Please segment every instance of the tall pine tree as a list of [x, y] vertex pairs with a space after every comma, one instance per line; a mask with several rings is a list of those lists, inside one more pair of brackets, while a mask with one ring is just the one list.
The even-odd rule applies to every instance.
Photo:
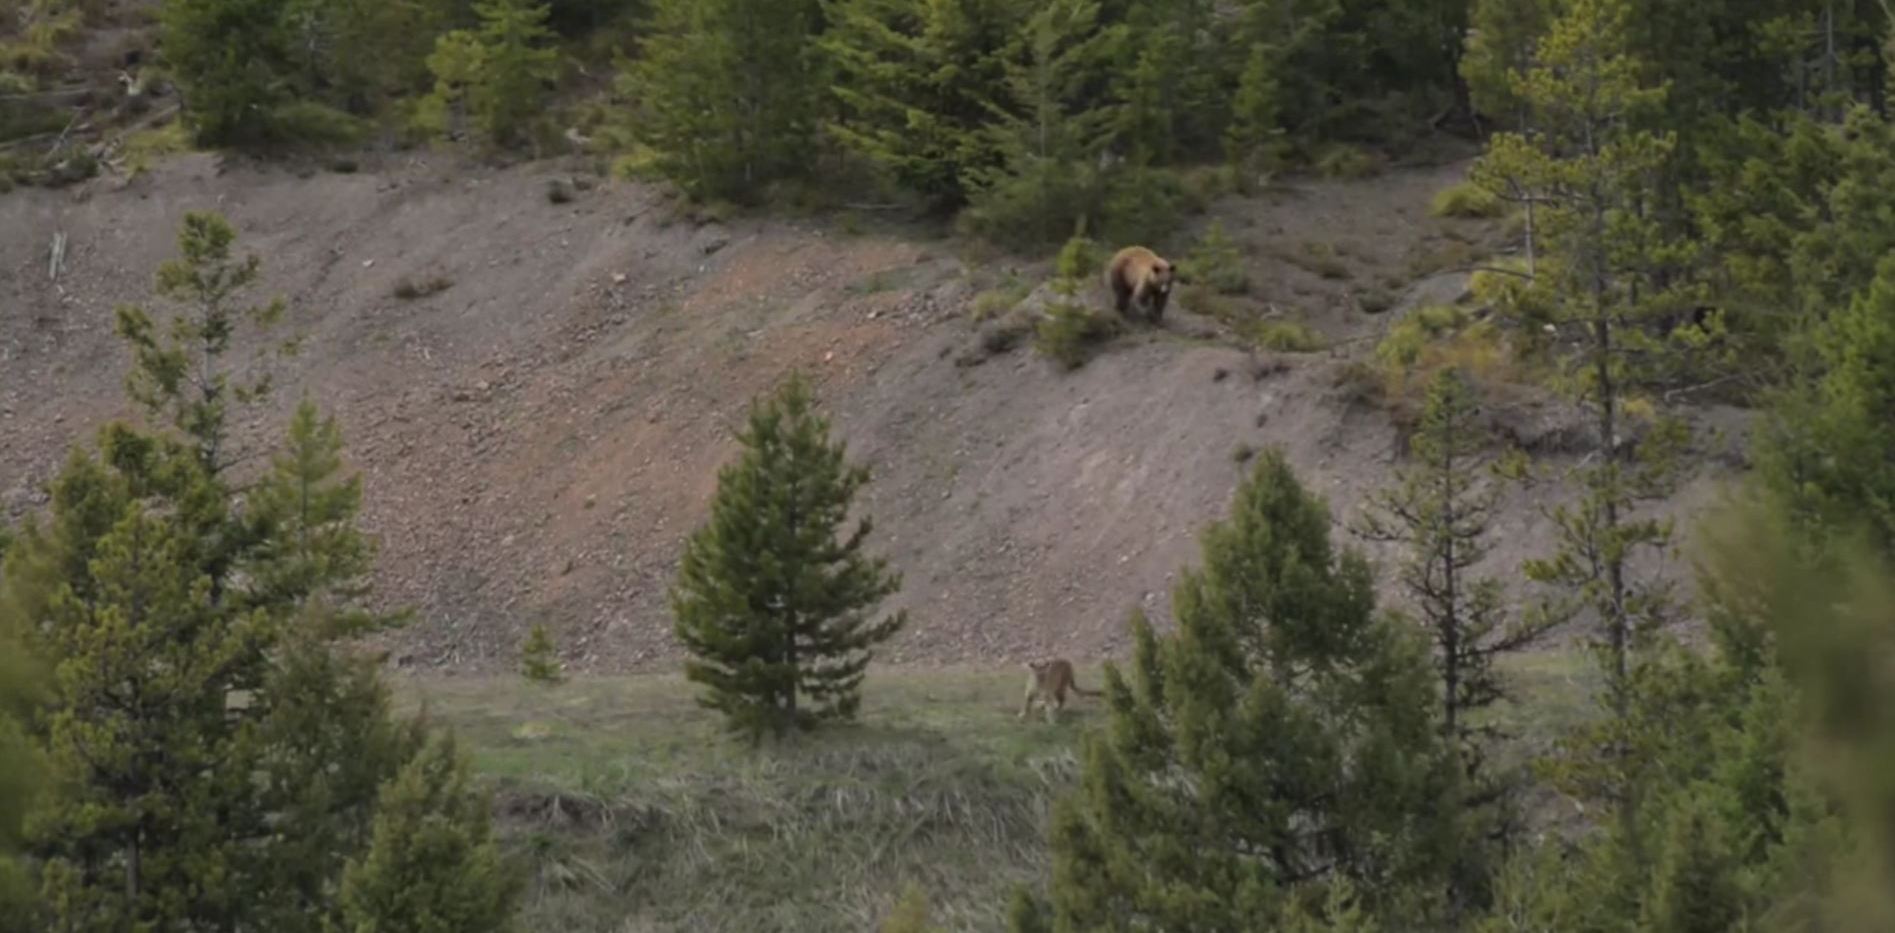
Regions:
[[1101, 23], [1097, 0], [1051, 0], [1036, 11], [1006, 52], [1006, 99], [996, 105], [994, 121], [986, 128], [1005, 160], [999, 169], [971, 171], [968, 181], [975, 192], [967, 219], [977, 231], [1000, 240], [1018, 244], [1056, 243], [1074, 234], [1077, 225], [1095, 213], [1102, 188], [1098, 163], [1112, 132], [1116, 110], [1095, 96], [1123, 28]]
[[448, 129], [448, 109], [463, 102], [481, 136], [494, 143], [504, 145], [520, 142], [534, 119], [540, 115], [549, 83], [558, 76], [559, 54], [550, 44], [555, 37], [546, 24], [550, 7], [538, 0], [482, 0], [473, 6], [480, 23], [476, 30], [457, 30], [440, 37], [426, 63], [435, 77], [435, 92], [422, 102], [420, 123], [437, 132]]
[[894, 635], [906, 621], [905, 613], [872, 620], [873, 607], [899, 588], [899, 576], [862, 550], [872, 526], [866, 518], [844, 536], [849, 507], [868, 476], [866, 469], [846, 463], [845, 445], [830, 440], [828, 420], [817, 412], [808, 383], [794, 374], [768, 399], [753, 403], [747, 428], [737, 436], [744, 453], [721, 473], [708, 524], [690, 538], [671, 595], [678, 637], [694, 656], [686, 665], [687, 678], [707, 688], [700, 702], [724, 714], [731, 729], [754, 738], [853, 717], [859, 705], [859, 689], [874, 646]]
[[1895, 427], [1891, 427], [1890, 412], [1895, 410], [1895, 259], [1885, 259], [1873, 284], [1842, 311], [1818, 327], [1815, 344], [1818, 361], [1810, 381], [1787, 387], [1767, 419], [1760, 446], [1760, 470], [1775, 495], [1789, 506], [1800, 525], [1820, 537], [1866, 524], [1882, 552], [1895, 555]]
[[1000, 154], [985, 126], [992, 116], [991, 107], [1005, 96], [1004, 52], [1024, 21], [1025, 7], [1010, 0], [844, 0], [829, 11], [831, 22], [820, 43], [833, 71], [832, 91], [841, 107], [828, 124], [829, 133], [846, 149], [876, 166], [898, 185], [921, 196], [937, 209], [954, 210], [965, 204], [969, 176], [999, 166]]
[[195, 298], [166, 337], [143, 311], [122, 312], [121, 327], [133, 349], [133, 395], [174, 429], [153, 433], [118, 424], [106, 426], [93, 450], [76, 450], [52, 485], [49, 514], [26, 524], [0, 564], [0, 632], [19, 633], [52, 667], [51, 685], [26, 718], [25, 736], [44, 753], [50, 778], [28, 814], [25, 849], [39, 901], [15, 915], [34, 929], [268, 929], [292, 933], [319, 933], [339, 917], [336, 895], [344, 862], [366, 846], [378, 789], [416, 753], [420, 733], [393, 718], [387, 693], [370, 664], [335, 651], [332, 640], [387, 621], [365, 607], [370, 548], [355, 526], [360, 490], [341, 473], [339, 434], [306, 404], [292, 423], [288, 445], [267, 474], [240, 496], [232, 480], [225, 428], [229, 402], [241, 400], [224, 359], [243, 316], [228, 313], [232, 290], [256, 274], [255, 260], [232, 263], [230, 227], [215, 215], [190, 215], [185, 224], [185, 260], [165, 266], [160, 285]]
[[1499, 133], [1476, 170], [1477, 179], [1508, 197], [1538, 205], [1548, 253], [1534, 284], [1552, 298], [1555, 326], [1574, 338], [1564, 385], [1589, 414], [1594, 430], [1594, 455], [1574, 475], [1584, 494], [1578, 503], [1553, 509], [1560, 547], [1553, 556], [1526, 564], [1527, 576], [1546, 587], [1537, 624], [1551, 626], [1589, 614], [1597, 619], [1608, 721], [1576, 751], [1572, 775], [1581, 793], [1616, 805], [1629, 832], [1637, 832], [1636, 762], [1629, 760], [1637, 668], [1675, 612], [1664, 580], [1640, 575], [1643, 559], [1669, 549], [1670, 523], [1636, 515], [1638, 504], [1664, 495], [1672, 485], [1681, 427], [1640, 394], [1662, 370], [1662, 343], [1651, 324], [1677, 312], [1696, 296], [1689, 288], [1667, 282], [1659, 270], [1688, 251], [1667, 237], [1647, 208], [1672, 139], [1642, 127], [1664, 95], [1626, 45], [1632, 7], [1624, 0], [1575, 0], [1540, 44], [1536, 66], [1518, 78], [1516, 90], [1534, 113], [1534, 134]]
[[823, 19], [817, 0], [654, 0], [651, 31], [644, 41], [642, 57], [628, 75], [630, 88], [642, 103], [636, 128], [643, 141], [657, 153], [659, 167], [693, 195], [746, 201], [760, 196], [766, 184], [799, 175], [809, 168], [817, 130], [822, 79], [819, 55], [813, 40]]
[[1304, 490], [1278, 451], [1268, 451], [1238, 491], [1231, 517], [1204, 533], [1202, 568], [1186, 574], [1172, 593], [1178, 633], [1159, 639], [1141, 617], [1134, 619], [1135, 650], [1129, 684], [1114, 666], [1105, 675], [1111, 727], [1087, 744], [1079, 787], [1056, 806], [1051, 833], [1054, 856], [1053, 911], [1058, 929], [1258, 929], [1322, 906], [1335, 885], [1352, 885], [1378, 909], [1419, 908], [1435, 899], [1457, 841], [1454, 814], [1443, 805], [1457, 777], [1440, 735], [1425, 649], [1398, 624], [1376, 614], [1368, 565], [1359, 554], [1331, 548], [1328, 507]]
[[[1395, 487], [1373, 494], [1357, 530], [1371, 540], [1399, 543], [1407, 549], [1397, 577], [1433, 638], [1445, 739], [1452, 743], [1466, 780], [1459, 806], [1472, 824], [1476, 815], [1488, 830], [1501, 830], [1504, 815], [1494, 807], [1503, 788], [1485, 765], [1497, 737], [1496, 728], [1481, 714], [1504, 696], [1503, 682], [1494, 664], [1499, 656], [1529, 647], [1544, 631], [1530, 624], [1508, 624], [1498, 580], [1474, 575], [1473, 568], [1487, 556], [1494, 491], [1480, 487], [1482, 437], [1473, 389], [1457, 369], [1443, 369], [1430, 385], [1419, 425], [1410, 442], [1415, 464], [1401, 472]], [[1470, 844], [1457, 854], [1456, 900], [1463, 905], [1479, 897], [1488, 868], [1478, 847]]]

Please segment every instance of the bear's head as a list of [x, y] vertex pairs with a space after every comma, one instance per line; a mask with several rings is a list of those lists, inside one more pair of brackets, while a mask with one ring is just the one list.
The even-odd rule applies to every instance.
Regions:
[[1155, 262], [1152, 268], [1151, 281], [1151, 287], [1160, 294], [1168, 294], [1172, 287], [1175, 277], [1175, 268], [1170, 262], [1160, 259]]

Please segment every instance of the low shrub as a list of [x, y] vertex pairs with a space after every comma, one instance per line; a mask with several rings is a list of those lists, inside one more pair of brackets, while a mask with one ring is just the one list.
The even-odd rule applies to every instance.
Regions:
[[1437, 371], [1455, 367], [1477, 381], [1490, 382], [1512, 380], [1516, 375], [1513, 359], [1502, 332], [1491, 321], [1477, 320], [1465, 309], [1453, 306], [1430, 306], [1419, 309], [1395, 323], [1376, 348], [1374, 356], [1387, 398], [1402, 399], [1412, 390], [1426, 385]]
[[1360, 179], [1374, 174], [1380, 169], [1380, 159], [1367, 150], [1347, 144], [1337, 144], [1326, 149], [1316, 160], [1316, 168], [1324, 177], [1338, 179]]
[[421, 299], [447, 290], [452, 284], [450, 280], [442, 276], [436, 276], [419, 282], [405, 278], [397, 284], [393, 295], [399, 299], [409, 301]]
[[1287, 253], [1284, 257], [1287, 261], [1307, 271], [1329, 280], [1345, 280], [1351, 276], [1350, 269], [1336, 248], [1331, 244], [1315, 241], [1305, 241], [1298, 250]]
[[1071, 301], [1058, 301], [1048, 306], [1045, 317], [1040, 320], [1033, 333], [1036, 350], [1070, 370], [1082, 367], [1100, 347], [1122, 331], [1123, 325], [1116, 315], [1101, 313]]
[[1441, 190], [1432, 199], [1430, 209], [1431, 216], [1449, 218], [1489, 219], [1501, 216], [1505, 211], [1505, 203], [1491, 191], [1471, 182], [1462, 182]]
[[1257, 323], [1252, 332], [1252, 340], [1261, 348], [1282, 352], [1305, 353], [1318, 351], [1324, 348], [1325, 342], [1321, 334], [1302, 322], [1274, 320]]
[[1188, 281], [1205, 285], [1221, 294], [1232, 295], [1246, 293], [1250, 285], [1239, 248], [1225, 232], [1221, 222], [1213, 221], [1185, 259], [1181, 271]]

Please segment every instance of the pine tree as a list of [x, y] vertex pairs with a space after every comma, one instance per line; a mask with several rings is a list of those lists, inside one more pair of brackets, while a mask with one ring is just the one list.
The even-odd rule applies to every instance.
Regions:
[[290, 60], [289, 31], [284, 28], [281, 0], [172, 0], [161, 7], [162, 44], [168, 69], [179, 87], [184, 103], [183, 116], [201, 143], [216, 145], [266, 142], [275, 136], [275, 111], [292, 96], [284, 75]]
[[1819, 537], [1866, 523], [1879, 549], [1895, 555], [1895, 428], [1891, 428], [1889, 414], [1895, 407], [1895, 260], [1885, 260], [1873, 285], [1817, 330], [1815, 345], [1818, 362], [1810, 382], [1785, 388], [1767, 420], [1759, 451], [1760, 471], [1772, 491], [1792, 510], [1800, 526]]
[[231, 402], [246, 403], [267, 394], [272, 386], [267, 373], [235, 381], [227, 359], [238, 327], [245, 322], [265, 330], [281, 319], [285, 305], [280, 297], [262, 305], [241, 307], [239, 296], [257, 281], [261, 262], [254, 254], [237, 259], [232, 252], [236, 232], [220, 214], [190, 211], [185, 217], [178, 238], [180, 257], [160, 265], [156, 278], [157, 294], [183, 307], [162, 332], [147, 310], [133, 304], [120, 307], [116, 313], [116, 331], [133, 350], [133, 365], [128, 378], [128, 394], [154, 417], [164, 419], [195, 443], [203, 466], [213, 481], [228, 467], [234, 454], [228, 449], [228, 415]]
[[[18, 861], [25, 839], [25, 821], [34, 804], [44, 776], [41, 761], [27, 728], [35, 701], [45, 689], [46, 672], [31, 651], [26, 633], [10, 628], [11, 620], [0, 612], [0, 917], [16, 918], [0, 921], [0, 931], [18, 930], [31, 915], [32, 899], [26, 868]], [[0, 525], [0, 568], [4, 568], [4, 560], [10, 533]]]
[[1198, 155], [1217, 145], [1217, 131], [1227, 122], [1224, 97], [1218, 85], [1221, 47], [1216, 41], [1217, 25], [1214, 4], [1200, 0], [1138, 0], [1126, 14], [1126, 35], [1136, 40], [1123, 43], [1121, 74], [1113, 83], [1113, 94], [1120, 105], [1118, 137], [1132, 161], [1156, 165], [1170, 164], [1187, 155]]
[[671, 596], [678, 637], [694, 656], [686, 665], [687, 678], [707, 688], [699, 702], [724, 714], [731, 728], [754, 739], [856, 715], [860, 688], [873, 646], [893, 636], [906, 622], [905, 612], [871, 622], [871, 608], [898, 589], [900, 580], [883, 559], [867, 557], [862, 550], [872, 526], [865, 517], [847, 537], [840, 537], [854, 494], [869, 480], [866, 469], [846, 463], [844, 444], [829, 441], [829, 421], [817, 412], [807, 381], [793, 374], [770, 399], [754, 402], [746, 429], [737, 436], [744, 454], [721, 472], [709, 523], [691, 536]]
[[1368, 97], [1346, 98], [1342, 82], [1353, 80], [1337, 69], [1349, 59], [1348, 73], [1359, 72], [1366, 57], [1357, 37], [1345, 36], [1345, 6], [1336, 0], [1246, 0], [1239, 6], [1236, 20], [1225, 27], [1233, 50], [1229, 56], [1239, 80], [1261, 54], [1266, 77], [1252, 77], [1257, 89], [1268, 89], [1268, 108], [1259, 110], [1260, 103], [1233, 101], [1233, 118], [1238, 124], [1249, 123], [1255, 133], [1281, 127], [1302, 143], [1318, 142], [1327, 135], [1346, 109], [1334, 106], [1339, 99], [1362, 100]]
[[[1517, 80], [1516, 89], [1533, 113], [1534, 134], [1498, 133], [1476, 170], [1477, 181], [1509, 198], [1537, 205], [1549, 255], [1533, 283], [1554, 302], [1554, 324], [1579, 337], [1565, 385], [1594, 422], [1595, 446], [1590, 462], [1574, 472], [1584, 494], [1577, 504], [1553, 509], [1560, 547], [1552, 557], [1527, 562], [1526, 576], [1545, 587], [1546, 598], [1534, 609], [1534, 627], [1553, 627], [1589, 611], [1597, 618], [1608, 718], [1575, 761], [1572, 777], [1587, 796], [1609, 800], [1618, 808], [1628, 834], [1638, 831], [1636, 762], [1629, 760], [1637, 663], [1650, 652], [1674, 612], [1667, 583], [1633, 573], [1642, 553], [1662, 553], [1670, 546], [1669, 522], [1633, 516], [1639, 503], [1664, 496], [1675, 478], [1675, 452], [1683, 429], [1638, 393], [1663, 373], [1661, 348], [1648, 322], [1674, 314], [1698, 295], [1685, 285], [1667, 283], [1660, 270], [1689, 253], [1687, 247], [1669, 240], [1647, 210], [1672, 138], [1640, 128], [1665, 93], [1644, 83], [1645, 68], [1625, 47], [1631, 7], [1623, 0], [1579, 0], [1566, 9], [1540, 44], [1536, 66]], [[1636, 416], [1650, 424], [1641, 437], [1629, 437]]]
[[1033, 15], [1007, 51], [1006, 100], [998, 105], [988, 131], [1004, 160], [1000, 169], [971, 171], [967, 184], [975, 192], [966, 219], [975, 230], [1001, 241], [1018, 244], [1059, 243], [1094, 212], [1102, 185], [1095, 165], [1109, 139], [1115, 116], [1113, 107], [1096, 102], [1086, 92], [1101, 80], [1122, 30], [1100, 24], [1098, 3], [1093, 0], [1051, 0]]
[[563, 667], [557, 655], [553, 642], [544, 625], [535, 623], [521, 649], [520, 674], [527, 679], [536, 683], [555, 684], [564, 679]]
[[1023, 22], [1025, 7], [1010, 0], [844, 0], [829, 11], [831, 22], [820, 43], [835, 76], [831, 87], [841, 111], [826, 127], [842, 147], [875, 165], [897, 184], [924, 197], [938, 210], [954, 210], [967, 202], [967, 178], [1001, 164], [994, 141], [984, 128], [992, 116], [990, 108], [1005, 96], [1003, 53]]
[[441, 36], [427, 63], [436, 80], [435, 92], [424, 102], [421, 123], [438, 132], [447, 129], [447, 110], [462, 99], [483, 137], [499, 145], [517, 144], [540, 111], [550, 82], [558, 76], [558, 51], [549, 45], [555, 37], [545, 24], [550, 8], [538, 0], [482, 0], [473, 6], [481, 22], [476, 30], [458, 30]]
[[512, 906], [519, 890], [518, 880], [506, 872], [491, 833], [487, 800], [471, 788], [467, 767], [450, 737], [430, 741], [383, 790], [374, 820], [372, 840], [364, 857], [351, 863], [343, 874], [341, 890], [342, 920], [339, 930], [349, 933], [497, 933], [513, 928]]
[[1244, 191], [1253, 189], [1264, 172], [1283, 156], [1283, 138], [1281, 95], [1282, 89], [1277, 74], [1282, 64], [1269, 45], [1259, 42], [1251, 45], [1246, 55], [1232, 102], [1232, 118], [1225, 131], [1225, 154]]
[[228, 297], [256, 274], [256, 262], [231, 263], [229, 227], [213, 216], [191, 215], [185, 225], [185, 261], [167, 264], [160, 286], [199, 300], [165, 340], [141, 311], [121, 313], [121, 328], [134, 352], [131, 394], [173, 424], [162, 434], [109, 424], [92, 450], [76, 449], [50, 488], [50, 513], [25, 525], [0, 564], [0, 633], [19, 633], [51, 666], [51, 683], [24, 723], [27, 740], [44, 753], [49, 774], [26, 822], [27, 866], [40, 903], [16, 914], [32, 929], [268, 929], [285, 933], [318, 933], [337, 917], [336, 891], [344, 861], [364, 848], [377, 790], [414, 755], [420, 734], [392, 717], [387, 694], [369, 663], [336, 653], [331, 640], [387, 620], [364, 609], [371, 549], [355, 527], [360, 488], [340, 474], [340, 434], [308, 404], [299, 411], [271, 471], [240, 496], [228, 477], [227, 403], [253, 397], [233, 390], [223, 357], [243, 316], [230, 313]]
[[[60, 795], [35, 815], [34, 828], [45, 902], [58, 908], [62, 922], [88, 928], [176, 927], [227, 922], [238, 908], [230, 880], [242, 871], [251, 819], [244, 786], [258, 763], [244, 743], [239, 723], [225, 711], [226, 696], [254, 683], [255, 661], [271, 641], [266, 618], [220, 613], [195, 552], [194, 529], [177, 516], [153, 512], [134, 491], [146, 477], [135, 472], [104, 478], [119, 518], [97, 543], [90, 574], [91, 598], [77, 598], [68, 588], [52, 596], [44, 624], [59, 698], [48, 718], [45, 739]], [[209, 482], [186, 456], [153, 457], [155, 468], [185, 471], [186, 488]]]
[[271, 469], [249, 493], [245, 517], [248, 537], [256, 542], [241, 565], [247, 579], [245, 599], [321, 622], [327, 637], [350, 637], [398, 624], [406, 618], [400, 614], [377, 614], [364, 608], [375, 554], [373, 543], [359, 533], [354, 524], [362, 505], [361, 477], [343, 474], [341, 429], [333, 418], [322, 418], [313, 402], [305, 398], [293, 414], [284, 449], [272, 458]]
[[656, 152], [660, 168], [689, 192], [700, 197], [750, 201], [761, 195], [766, 184], [795, 176], [807, 169], [818, 122], [817, 104], [822, 84], [817, 51], [812, 39], [822, 18], [816, 0], [654, 0], [652, 25], [628, 84], [642, 101], [637, 127], [643, 141]]
[[[1402, 544], [1407, 550], [1397, 578], [1432, 635], [1442, 708], [1442, 734], [1456, 752], [1466, 780], [1461, 808], [1495, 804], [1500, 790], [1484, 767], [1498, 732], [1478, 717], [1506, 694], [1494, 661], [1501, 655], [1530, 647], [1544, 632], [1531, 624], [1507, 624], [1499, 581], [1474, 575], [1472, 568], [1487, 556], [1494, 490], [1479, 488], [1479, 458], [1483, 442], [1473, 390], [1457, 369], [1440, 371], [1429, 387], [1420, 422], [1410, 442], [1415, 464], [1401, 473], [1395, 487], [1372, 495], [1357, 530], [1368, 539]], [[1461, 864], [1469, 867], [1456, 878], [1456, 901], [1466, 903], [1472, 894], [1466, 887], [1484, 882], [1481, 854], [1470, 845], [1459, 854]], [[1494, 827], [1502, 817], [1492, 811], [1481, 813], [1482, 821]]]
[[1184, 576], [1172, 593], [1177, 633], [1160, 640], [1141, 616], [1134, 616], [1130, 683], [1114, 666], [1105, 675], [1111, 728], [1087, 744], [1079, 787], [1056, 805], [1050, 837], [1054, 853], [1053, 912], [1059, 929], [1254, 929], [1294, 917], [1297, 904], [1320, 901], [1340, 884], [1371, 895], [1375, 908], [1418, 907], [1439, 884], [1457, 840], [1452, 814], [1440, 805], [1456, 779], [1433, 709], [1429, 668], [1422, 646], [1393, 621], [1376, 615], [1368, 566], [1359, 554], [1331, 548], [1327, 506], [1303, 489], [1279, 451], [1268, 451], [1238, 491], [1231, 518], [1205, 532], [1203, 567]]
[[379, 793], [416, 756], [427, 738], [420, 721], [397, 718], [388, 689], [372, 661], [338, 652], [320, 639], [320, 625], [295, 624], [275, 648], [276, 660], [256, 696], [254, 746], [265, 751], [255, 784], [258, 810], [272, 815], [269, 845], [248, 864], [242, 878], [244, 913], [254, 928], [287, 933], [329, 933], [340, 914], [336, 890], [348, 860], [359, 856], [368, 844]]
[[304, 73], [298, 82], [304, 94], [317, 95], [352, 113], [373, 113], [389, 96], [425, 90], [431, 78], [425, 62], [437, 39], [466, 7], [458, 0], [291, 0], [283, 4], [283, 20], [294, 38], [290, 43], [291, 65]]

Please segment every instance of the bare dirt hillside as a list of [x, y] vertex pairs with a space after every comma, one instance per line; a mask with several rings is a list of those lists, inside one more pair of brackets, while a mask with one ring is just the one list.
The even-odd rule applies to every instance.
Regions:
[[[794, 366], [811, 371], [853, 452], [875, 471], [866, 502], [880, 547], [904, 573], [912, 626], [889, 653], [902, 662], [995, 661], [1054, 650], [1085, 658], [1120, 653], [1126, 613], [1140, 604], [1163, 622], [1169, 581], [1196, 556], [1195, 535], [1223, 512], [1244, 469], [1239, 450], [1279, 445], [1344, 518], [1390, 472], [1401, 444], [1388, 416], [1337, 388], [1336, 372], [1408, 304], [1455, 297], [1465, 276], [1438, 270], [1480, 237], [1472, 222], [1429, 219], [1427, 198], [1465, 172], [1465, 164], [1405, 169], [1362, 182], [1301, 182], [1214, 211], [1250, 257], [1255, 303], [1303, 318], [1334, 340], [1335, 351], [1259, 359], [1214, 339], [1216, 326], [1181, 310], [1073, 373], [1062, 372], [1024, 347], [980, 362], [971, 299], [1003, 270], [961, 258], [954, 244], [791, 221], [692, 222], [653, 189], [605, 182], [560, 205], [546, 195], [555, 164], [496, 169], [410, 156], [348, 174], [254, 167], [192, 154], [128, 182], [106, 178], [67, 192], [17, 191], [0, 200], [0, 516], [17, 519], [45, 502], [40, 487], [76, 439], [121, 414], [125, 354], [110, 332], [114, 305], [145, 297], [185, 210], [218, 209], [238, 226], [243, 246], [265, 258], [266, 292], [287, 295], [304, 351], [280, 367], [280, 395], [242, 427], [253, 450], [281, 428], [283, 410], [305, 391], [340, 416], [367, 484], [368, 524], [383, 542], [382, 594], [419, 610], [416, 625], [394, 637], [396, 663], [474, 670], [509, 665], [522, 631], [545, 621], [576, 665], [623, 671], [675, 661], [664, 594], [684, 537], [702, 517], [748, 400]], [[1545, 539], [1544, 489], [1508, 499], [1492, 564], [1507, 575]], [[1517, 440], [1557, 453], [1572, 427], [1556, 407], [1515, 401], [1495, 417]], [[67, 249], [57, 282], [48, 275], [49, 244], [63, 233]], [[1681, 502], [1701, 500], [1717, 468], [1710, 459]], [[398, 286], [440, 280], [445, 290], [404, 301]], [[1371, 315], [1377, 295], [1403, 300], [1392, 312]], [[1317, 252], [1340, 258], [1346, 273], [1308, 260]]]

